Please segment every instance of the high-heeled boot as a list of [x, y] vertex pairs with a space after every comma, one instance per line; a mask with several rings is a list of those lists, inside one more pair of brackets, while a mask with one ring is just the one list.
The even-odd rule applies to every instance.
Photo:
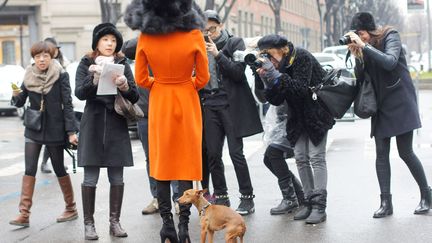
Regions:
[[421, 200], [419, 204], [416, 209], [415, 208], [414, 214], [425, 214], [430, 210], [432, 198], [431, 188], [429, 187], [428, 187], [421, 190]]
[[58, 177], [58, 181], [62, 191], [65, 203], [65, 209], [63, 213], [57, 218], [57, 222], [64, 222], [73, 220], [78, 218], [78, 213], [76, 208], [76, 204], [74, 198], [74, 194], [71, 182], [70, 176], [68, 175], [67, 175], [62, 177]]
[[157, 194], [160, 214], [162, 218], [163, 223], [162, 227], [160, 231], [161, 242], [164, 243], [168, 242], [171, 243], [178, 243], [178, 239], [176, 230], [174, 224], [173, 217], [171, 211], [172, 208], [170, 196], [170, 181], [157, 181]]
[[190, 212], [191, 203], [187, 205], [180, 205], [180, 211], [178, 228], [178, 232], [179, 242], [182, 243], [190, 243], [191, 241], [189, 236], [188, 227]]
[[111, 185], [110, 190], [110, 220], [109, 218], [110, 224], [110, 234], [116, 237], [127, 237], [128, 235], [126, 231], [122, 228], [120, 223], [119, 220], [121, 212], [122, 202], [124, 189], [124, 185]]
[[389, 193], [384, 193], [380, 195], [381, 199], [381, 205], [379, 209], [374, 213], [373, 218], [380, 218], [388, 216], [393, 214], [392, 199], [392, 195]]
[[172, 217], [172, 213], [168, 213], [170, 214], [161, 215], [163, 221], [163, 225], [161, 230], [160, 231], [161, 243], [166, 243], [167, 241], [170, 243], [177, 243], [179, 242], [177, 236], [176, 230], [174, 224], [173, 218]]
[[13, 220], [10, 221], [9, 224], [19, 226], [29, 227], [29, 223], [30, 209], [32, 205], [32, 200], [35, 184], [35, 177], [31, 176], [24, 175], [22, 179], [22, 188], [20, 201], [19, 206], [19, 211], [20, 213], [18, 217]]

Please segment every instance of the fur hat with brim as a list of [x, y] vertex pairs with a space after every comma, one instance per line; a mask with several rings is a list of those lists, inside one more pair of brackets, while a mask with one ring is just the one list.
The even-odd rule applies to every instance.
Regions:
[[152, 34], [164, 34], [176, 31], [189, 31], [195, 29], [203, 29], [205, 25], [205, 18], [199, 6], [193, 0], [133, 0], [126, 8], [124, 20], [129, 27], [134, 30], [139, 30], [143, 33]]
[[93, 31], [92, 48], [95, 51], [99, 40], [104, 36], [108, 34], [111, 34], [115, 36], [117, 42], [115, 51], [116, 53], [120, 51], [123, 44], [123, 39], [121, 34], [113, 24], [109, 23], [101, 23], [95, 27]]
[[260, 50], [262, 50], [274, 48], [281, 48], [285, 46], [288, 46], [288, 41], [285, 37], [275, 34], [271, 34], [263, 37], [258, 41], [257, 45]]
[[367, 12], [357, 12], [353, 17], [351, 23], [351, 30], [356, 30], [354, 31], [362, 30], [371, 31], [376, 30], [376, 26], [375, 23], [374, 18], [371, 13]]

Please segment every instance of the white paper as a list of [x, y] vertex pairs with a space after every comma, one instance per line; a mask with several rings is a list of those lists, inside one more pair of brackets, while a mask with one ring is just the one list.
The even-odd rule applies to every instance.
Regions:
[[115, 78], [124, 74], [124, 65], [120, 64], [115, 64], [106, 63], [103, 67], [100, 78], [98, 83], [97, 94], [98, 95], [116, 95], [117, 93], [117, 87], [115, 84]]

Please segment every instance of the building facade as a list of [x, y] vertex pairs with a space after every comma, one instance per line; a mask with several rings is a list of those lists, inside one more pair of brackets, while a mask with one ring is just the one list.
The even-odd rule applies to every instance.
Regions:
[[[15, 64], [25, 66], [29, 64], [31, 59], [29, 51], [31, 44], [47, 37], [55, 37], [59, 43], [64, 54], [70, 61], [77, 61], [86, 53], [91, 50], [92, 31], [95, 25], [101, 22], [101, 10], [99, 0], [9, 0], [7, 6], [0, 10], [0, 64]], [[320, 23], [316, 4], [316, 0], [283, 0], [281, 11], [282, 34], [287, 36], [295, 45], [304, 47], [312, 51], [320, 51], [319, 27]], [[267, 0], [237, 0], [233, 6], [225, 23], [225, 27], [236, 36], [245, 37], [261, 36], [275, 32], [275, 19]], [[121, 20], [116, 24], [126, 39], [132, 38], [139, 33], [131, 31]], [[121, 12], [132, 0], [119, 0]], [[203, 9], [205, 6], [205, 0], [198, 0], [197, 2]], [[220, 6], [223, 0], [216, 0], [216, 7]]]

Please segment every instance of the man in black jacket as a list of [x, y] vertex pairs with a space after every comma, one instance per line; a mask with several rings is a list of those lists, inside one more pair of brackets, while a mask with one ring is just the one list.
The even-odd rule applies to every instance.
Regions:
[[208, 20], [204, 34], [208, 36], [206, 45], [208, 54], [211, 78], [208, 84], [201, 92], [204, 115], [204, 129], [209, 168], [211, 175], [216, 199], [215, 204], [230, 206], [222, 158], [224, 139], [227, 137], [229, 151], [234, 167], [241, 194], [240, 203], [236, 211], [242, 215], [246, 215], [254, 212], [254, 195], [247, 163], [243, 151], [243, 138], [252, 135], [262, 132], [262, 128], [255, 101], [245, 76], [245, 63], [233, 61], [233, 53], [238, 50], [245, 50], [243, 39], [234, 37], [225, 30], [217, 13], [213, 10], [208, 10], [204, 12]]

